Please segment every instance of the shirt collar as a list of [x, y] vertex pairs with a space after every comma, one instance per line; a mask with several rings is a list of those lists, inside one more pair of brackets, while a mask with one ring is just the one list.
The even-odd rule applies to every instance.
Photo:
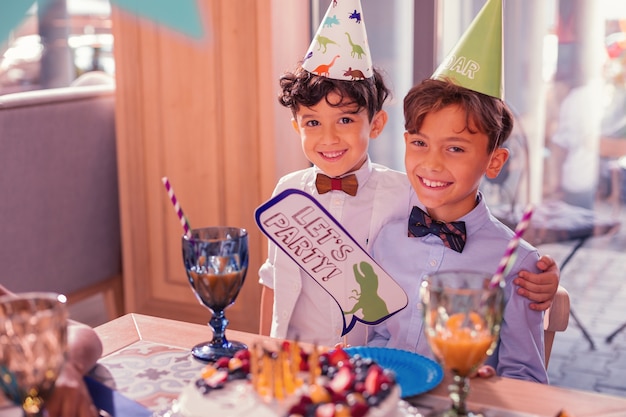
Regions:
[[[491, 216], [490, 212], [485, 202], [483, 194], [479, 191], [477, 195], [477, 205], [468, 213], [454, 221], [464, 221], [466, 225], [466, 231], [468, 237], [483, 227], [489, 220]], [[415, 198], [412, 198], [412, 202], [411, 206], [416, 205], [426, 212], [428, 211], [423, 204], [419, 201], [414, 192], [413, 194]]]
[[471, 235], [482, 228], [489, 221], [490, 217], [490, 213], [484, 198], [483, 194], [479, 191], [477, 195], [477, 205], [468, 213], [460, 218], [461, 221], [465, 221], [466, 226], [467, 236]]

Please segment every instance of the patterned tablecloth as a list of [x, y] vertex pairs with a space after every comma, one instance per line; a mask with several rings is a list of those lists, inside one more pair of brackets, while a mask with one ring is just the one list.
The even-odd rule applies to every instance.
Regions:
[[[89, 375], [110, 388], [135, 401], [147, 408], [152, 412], [167, 410], [186, 384], [198, 376], [205, 364], [192, 357], [190, 350], [147, 341], [138, 341], [126, 347], [101, 359]], [[22, 417], [20, 408], [9, 403], [0, 392], [0, 417]]]
[[91, 376], [113, 389], [117, 390], [125, 396], [138, 402], [152, 411], [157, 411], [169, 406], [173, 400], [177, 398], [184, 386], [198, 376], [204, 364], [193, 357], [188, 349], [183, 349], [146, 341], [138, 341], [127, 347], [100, 360], [98, 364], [91, 373]]
[[[162, 412], [168, 409], [184, 387], [191, 381], [198, 376], [205, 364], [192, 357], [190, 350], [147, 341], [137, 341], [126, 347], [101, 359], [96, 367], [91, 371], [90, 376], [147, 408], [152, 412]], [[420, 395], [407, 400], [422, 413], [446, 407], [449, 399]], [[509, 411], [496, 408], [481, 409], [485, 417], [539, 417], [533, 414]], [[22, 414], [17, 407], [5, 405], [0, 400], [0, 417], [18, 417]], [[398, 417], [404, 417], [412, 414], [398, 411]]]

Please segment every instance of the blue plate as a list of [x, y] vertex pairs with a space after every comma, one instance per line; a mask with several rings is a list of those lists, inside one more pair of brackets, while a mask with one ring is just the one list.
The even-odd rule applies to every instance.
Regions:
[[437, 362], [418, 354], [403, 350], [379, 347], [356, 346], [345, 348], [345, 351], [352, 356], [357, 354], [365, 358], [370, 358], [384, 368], [392, 370], [396, 374], [396, 379], [401, 389], [401, 397], [405, 398], [427, 392], [436, 387], [443, 380], [443, 369]]

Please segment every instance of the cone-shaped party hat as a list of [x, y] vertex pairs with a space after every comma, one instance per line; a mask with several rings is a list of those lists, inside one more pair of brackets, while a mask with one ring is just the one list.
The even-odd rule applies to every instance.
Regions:
[[362, 11], [361, 0], [332, 0], [326, 13], [304, 58], [302, 66], [306, 70], [314, 74], [340, 80], [355, 80], [373, 77], [372, 61]]
[[435, 79], [450, 78], [458, 85], [497, 98], [504, 99], [503, 55], [502, 46], [503, 35], [502, 30], [503, 0], [488, 0], [462, 37], [431, 77]]

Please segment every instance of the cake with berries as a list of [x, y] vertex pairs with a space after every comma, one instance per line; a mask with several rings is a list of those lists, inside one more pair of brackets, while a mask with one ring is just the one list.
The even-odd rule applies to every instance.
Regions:
[[400, 391], [393, 372], [384, 369], [373, 360], [355, 355], [351, 356], [341, 348], [323, 352], [316, 349], [306, 352], [295, 342], [284, 342], [280, 348], [270, 350], [256, 346], [239, 352], [232, 358], [224, 358], [206, 366], [199, 377], [185, 388], [178, 399], [178, 412], [185, 417], [203, 417], [211, 415], [274, 417], [318, 416], [339, 417], [393, 417], [397, 414]]

